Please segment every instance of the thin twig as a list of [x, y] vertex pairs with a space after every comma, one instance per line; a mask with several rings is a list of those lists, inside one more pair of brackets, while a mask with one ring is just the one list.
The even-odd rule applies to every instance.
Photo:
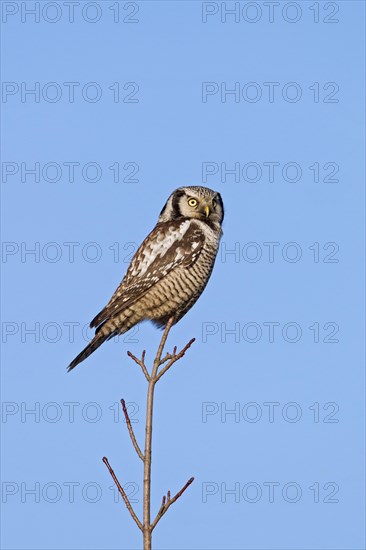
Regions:
[[121, 403], [128, 429], [131, 440], [136, 451], [141, 460], [144, 461], [144, 456], [137, 442], [128, 413], [126, 405], [124, 399], [121, 399]]
[[167, 496], [168, 497], [163, 497], [161, 506], [155, 519], [151, 525], [151, 530], [153, 530], [157, 524], [172, 504], [177, 501], [180, 497], [194, 480], [194, 476], [187, 481], [187, 482], [181, 490], [172, 498], [170, 498], [170, 491], [168, 491]]
[[173, 364], [184, 356], [186, 352], [191, 346], [195, 341], [195, 337], [188, 342], [188, 343], [177, 355], [176, 352], [176, 346], [174, 349], [174, 354], [168, 363], [157, 375], [156, 380], [157, 381], [170, 369]]
[[141, 368], [148, 382], [150, 381], [150, 377], [147, 370], [146, 366], [144, 362], [146, 352], [145, 349], [142, 353], [142, 357], [141, 360], [139, 359], [129, 351], [127, 351], [127, 355], [135, 361]]
[[104, 463], [107, 467], [121, 495], [130, 514], [137, 525], [142, 532], [143, 530], [143, 526], [142, 524], [136, 515], [128, 498], [123, 488], [117, 478], [106, 457], [103, 457], [103, 461]]
[[173, 357], [173, 355], [169, 353], [167, 353], [164, 358], [161, 359], [159, 363], [159, 366], [163, 364], [167, 361]]
[[173, 324], [174, 319], [170, 318], [168, 321], [163, 334], [157, 353], [154, 363], [153, 371], [151, 376], [153, 377], [157, 374], [154, 371], [158, 369], [161, 358], [166, 341], [170, 330]]

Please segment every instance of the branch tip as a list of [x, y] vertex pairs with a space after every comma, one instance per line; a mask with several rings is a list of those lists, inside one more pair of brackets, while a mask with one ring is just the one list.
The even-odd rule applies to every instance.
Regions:
[[121, 403], [127, 426], [131, 441], [137, 454], [142, 461], [144, 461], [144, 456], [137, 442], [132, 426], [129, 416], [125, 401], [124, 399], [121, 399]]
[[139, 359], [133, 354], [129, 351], [127, 351], [127, 355], [137, 364], [141, 367], [142, 370], [144, 375], [148, 382], [150, 381], [150, 377], [147, 370], [146, 366], [144, 362], [146, 352], [145, 349], [142, 353], [142, 357], [141, 360]]
[[194, 338], [193, 337], [179, 353], [176, 353], [177, 348], [175, 345], [173, 353], [169, 361], [160, 371], [156, 376], [156, 381], [158, 381], [171, 367], [175, 362], [179, 360], [184, 356], [186, 352], [192, 345], [195, 341], [197, 339]]
[[151, 525], [151, 530], [153, 530], [162, 517], [167, 511], [171, 505], [179, 499], [185, 491], [192, 483], [194, 481], [194, 477], [191, 477], [180, 491], [172, 498], [169, 490], [167, 493], [167, 497], [163, 496], [162, 503], [156, 517]]
[[129, 500], [114, 471], [110, 465], [108, 459], [105, 457], [103, 457], [103, 461], [107, 467], [111, 476], [113, 479], [118, 489], [131, 516], [141, 531], [143, 531], [143, 526], [142, 524], [136, 515]]

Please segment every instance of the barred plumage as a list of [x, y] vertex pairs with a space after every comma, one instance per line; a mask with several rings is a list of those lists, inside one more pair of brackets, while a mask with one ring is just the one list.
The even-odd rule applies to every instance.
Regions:
[[221, 225], [224, 215], [224, 209], [220, 194], [204, 187], [180, 187], [171, 194], [160, 214], [157, 225], [145, 239], [135, 254], [123, 280], [106, 306], [92, 321], [90, 326], [96, 328], [95, 336], [85, 349], [68, 366], [69, 371], [86, 358], [105, 341], [117, 334], [123, 334], [142, 320], [150, 320], [160, 327], [164, 327], [170, 318], [174, 317], [174, 323], [178, 322], [196, 302], [207, 284], [213, 268], [222, 232]]

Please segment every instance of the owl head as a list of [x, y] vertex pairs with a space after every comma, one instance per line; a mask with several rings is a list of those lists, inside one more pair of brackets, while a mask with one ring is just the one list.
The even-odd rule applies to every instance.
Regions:
[[224, 207], [220, 193], [214, 191], [206, 187], [192, 186], [177, 188], [169, 197], [160, 214], [158, 222], [165, 222], [174, 220], [182, 217], [187, 218], [196, 218], [211, 224], [216, 224], [221, 225], [224, 217]]

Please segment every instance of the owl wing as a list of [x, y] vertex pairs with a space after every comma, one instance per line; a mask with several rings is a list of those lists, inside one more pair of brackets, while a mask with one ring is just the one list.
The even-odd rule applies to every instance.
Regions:
[[119, 314], [124, 309], [130, 306], [140, 298], [171, 271], [179, 266], [188, 268], [194, 265], [202, 251], [205, 240], [205, 236], [199, 225], [190, 220], [161, 223], [156, 226], [143, 242], [135, 254], [124, 278], [109, 302], [101, 312], [92, 320], [90, 327], [98, 327], [112, 317]]

